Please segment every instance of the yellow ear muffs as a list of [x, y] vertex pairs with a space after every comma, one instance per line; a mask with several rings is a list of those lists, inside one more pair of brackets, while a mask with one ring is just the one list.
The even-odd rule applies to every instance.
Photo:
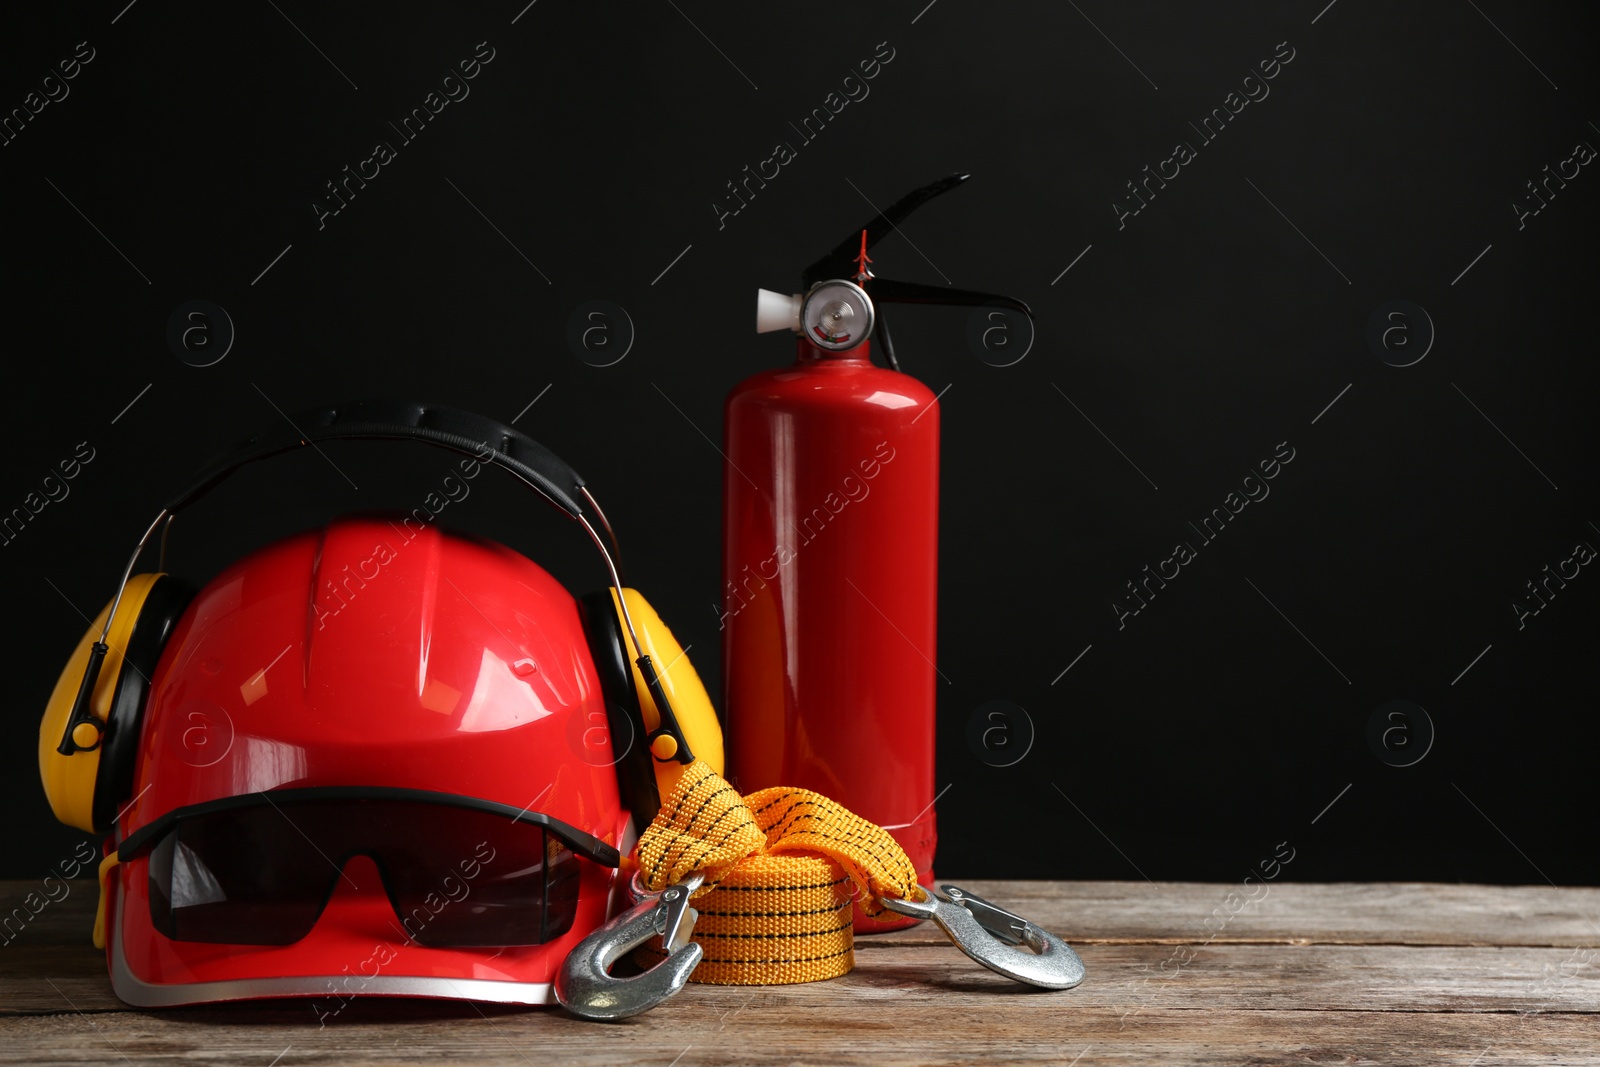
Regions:
[[130, 788], [139, 727], [151, 677], [166, 641], [193, 594], [192, 586], [162, 574], [140, 574], [130, 577], [107, 636], [108, 649], [88, 704], [93, 721], [81, 721], [71, 729], [72, 753], [60, 752], [89, 660], [111, 606], [102, 610], [84, 635], [61, 674], [46, 707], [39, 733], [39, 764], [44, 790], [58, 820], [90, 833], [107, 831]]
[[78, 750], [69, 756], [58, 753], [92, 652], [111, 609], [109, 602], [91, 623], [61, 673], [46, 706], [39, 733], [39, 766], [44, 789], [56, 817], [63, 823], [93, 834], [97, 829], [93, 816], [95, 787], [101, 762], [101, 742], [110, 713], [116, 684], [125, 661], [125, 653], [137, 616], [158, 575], [140, 574], [130, 578], [107, 637], [108, 650], [89, 704], [98, 725], [80, 722], [72, 734]]
[[[724, 765], [723, 739], [720, 724], [705, 687], [678, 641], [645, 598], [636, 589], [624, 589], [628, 610], [644, 647], [643, 652], [651, 657], [690, 750], [720, 774]], [[621, 634], [628, 652], [632, 678], [647, 733], [655, 731], [660, 725], [660, 714], [635, 661], [640, 656], [624, 626]], [[657, 738], [658, 745], [665, 741], [672, 751], [655, 751], [654, 769], [661, 797], [669, 796], [686, 767], [672, 760], [676, 748], [670, 737]], [[610, 590], [613, 606], [617, 604], [616, 590]]]

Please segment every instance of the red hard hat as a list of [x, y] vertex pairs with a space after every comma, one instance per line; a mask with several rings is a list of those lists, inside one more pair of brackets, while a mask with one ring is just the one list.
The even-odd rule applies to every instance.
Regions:
[[[324, 1018], [358, 993], [550, 1003], [554, 974], [572, 947], [603, 921], [621, 890], [618, 868], [634, 834], [696, 754], [721, 768], [721, 733], [700, 679], [648, 602], [621, 584], [610, 528], [580, 476], [557, 457], [510, 427], [465, 412], [413, 405], [355, 405], [307, 412], [250, 439], [202, 473], [163, 509], [135, 551], [116, 596], [83, 637], [54, 690], [40, 727], [40, 767], [48, 798], [62, 822], [107, 835], [96, 942], [106, 947], [115, 992], [127, 1002], [145, 1007], [274, 996], [310, 996]], [[602, 552], [613, 588], [578, 599], [526, 556], [487, 540], [441, 531], [430, 509], [396, 517], [353, 516], [267, 546], [226, 569], [190, 600], [185, 584], [167, 575], [132, 574], [140, 553], [172, 515], [240, 466], [305, 444], [344, 438], [426, 441], [472, 457], [458, 464], [466, 480], [487, 463], [507, 469], [579, 524]]]
[[[580, 758], [583, 733], [606, 715], [599, 679], [588, 654], [577, 601], [540, 566], [499, 544], [381, 519], [353, 518], [278, 542], [229, 567], [200, 592], [168, 642], [152, 684], [125, 823], [125, 841], [168, 812], [217, 800], [285, 789], [334, 787], [445, 793], [543, 813], [616, 848], [629, 818], [619, 799], [616, 773], [605, 761]], [[172, 940], [152, 927], [149, 878], [139, 864], [123, 863], [113, 872], [108, 931], [114, 989], [123, 1000], [139, 1005], [310, 993], [326, 995], [331, 1010], [352, 993], [393, 993], [535, 1003], [548, 1001], [548, 985], [566, 952], [605, 916], [614, 870], [579, 859], [576, 911], [567, 933], [543, 944], [505, 948], [491, 959], [471, 948], [429, 947], [398, 936], [400, 919], [372, 864], [329, 855], [327, 875], [344, 866], [324, 917], [308, 935], [288, 945], [232, 945]], [[493, 873], [474, 841], [462, 840], [459, 861], [437, 870], [437, 896], [420, 904], [430, 915], [473, 906], [474, 882]]]

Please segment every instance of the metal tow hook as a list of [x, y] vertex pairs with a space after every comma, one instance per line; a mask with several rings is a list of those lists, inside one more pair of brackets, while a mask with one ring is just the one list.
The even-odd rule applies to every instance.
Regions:
[[[1021, 983], [1057, 990], [1072, 988], [1083, 981], [1086, 972], [1079, 956], [1063, 940], [1023, 918], [952, 885], [941, 885], [939, 894], [927, 893], [922, 901], [882, 897], [880, 902], [901, 915], [933, 920], [966, 955], [989, 969]], [[1033, 953], [1019, 950], [1019, 945], [1026, 945]]]
[[[681, 990], [702, 958], [703, 948], [690, 940], [698, 914], [690, 904], [690, 895], [704, 883], [703, 874], [695, 873], [655, 894], [643, 889], [636, 874], [631, 888], [636, 904], [606, 922], [571, 950], [556, 977], [554, 989], [558, 1002], [574, 1015], [588, 1020], [608, 1021], [626, 1018], [649, 1010]], [[610, 975], [609, 968], [624, 955], [645, 944], [658, 935], [667, 958], [637, 976], [620, 978]]]

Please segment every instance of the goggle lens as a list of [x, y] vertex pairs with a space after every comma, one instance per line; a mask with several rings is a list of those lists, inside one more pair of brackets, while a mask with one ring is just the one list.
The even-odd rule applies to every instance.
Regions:
[[[258, 794], [265, 803], [177, 813], [159, 834], [147, 835], [150, 917], [155, 928], [173, 940], [233, 944], [288, 945], [310, 934], [341, 881], [347, 861], [358, 854], [373, 859], [404, 934], [416, 943], [437, 947], [540, 945], [570, 930], [576, 913], [581, 872], [577, 854], [543, 824], [501, 812], [401, 799], [297, 799], [285, 794]], [[614, 864], [615, 851], [601, 845], [588, 859]]]

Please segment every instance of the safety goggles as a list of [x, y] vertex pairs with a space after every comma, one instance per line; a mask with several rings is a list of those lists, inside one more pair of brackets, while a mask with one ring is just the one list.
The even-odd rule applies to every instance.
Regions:
[[548, 815], [481, 799], [407, 788], [321, 787], [255, 793], [175, 809], [129, 835], [118, 847], [120, 863], [147, 856], [150, 910], [153, 928], [177, 941], [285, 946], [309, 935], [339, 884], [347, 861], [358, 854], [371, 857], [406, 936], [419, 944], [437, 947], [517, 946], [543, 943], [569, 930], [577, 908], [580, 857], [614, 869], [621, 861], [615, 847]]

